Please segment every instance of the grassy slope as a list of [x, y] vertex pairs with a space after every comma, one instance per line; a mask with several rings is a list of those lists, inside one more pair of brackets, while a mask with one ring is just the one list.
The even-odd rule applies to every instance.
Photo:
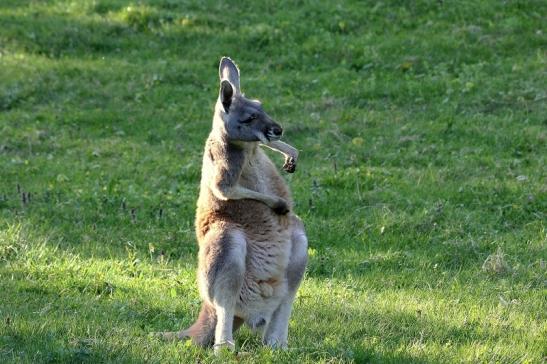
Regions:
[[387, 1], [383, 2], [271, 1], [240, 1], [231, 5], [213, 2], [160, 0], [35, 1], [3, 0], [0, 4], [0, 350], [0, 361], [30, 362], [107, 361], [134, 362], [226, 361], [184, 343], [166, 344], [147, 337], [148, 332], [186, 327], [195, 318], [199, 305], [194, 273], [196, 252], [193, 223], [203, 141], [207, 136], [218, 85], [217, 63], [221, 55], [233, 56], [242, 69], [242, 85], [249, 95], [261, 98], [269, 112], [286, 127], [286, 140], [302, 150], [298, 173], [287, 177], [310, 236], [310, 262], [290, 326], [290, 349], [287, 353], [270, 352], [245, 328], [236, 335], [239, 347], [251, 354], [237, 359], [243, 362], [542, 362], [546, 355], [546, 137], [546, 4], [541, 1]]

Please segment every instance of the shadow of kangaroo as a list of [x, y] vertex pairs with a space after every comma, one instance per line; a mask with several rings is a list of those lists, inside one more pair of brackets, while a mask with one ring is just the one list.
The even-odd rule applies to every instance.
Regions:
[[248, 99], [241, 93], [239, 70], [230, 58], [223, 57], [220, 62], [220, 91], [214, 114], [212, 130], [206, 142], [203, 159], [202, 174], [196, 217], [196, 233], [199, 244], [199, 258], [197, 276], [199, 289], [203, 302], [197, 321], [185, 331], [162, 333], [165, 339], [178, 339], [191, 338], [197, 345], [208, 346], [214, 344], [215, 352], [224, 347], [234, 350], [233, 332], [244, 323], [262, 334], [263, 342], [272, 347], [287, 348], [288, 325], [296, 292], [303, 277], [307, 260], [307, 239], [302, 221], [292, 211], [293, 204], [288, 186], [259, 145], [262, 144], [285, 155], [284, 169], [292, 173], [296, 168], [297, 150], [279, 140], [283, 129], [264, 112], [260, 101]]

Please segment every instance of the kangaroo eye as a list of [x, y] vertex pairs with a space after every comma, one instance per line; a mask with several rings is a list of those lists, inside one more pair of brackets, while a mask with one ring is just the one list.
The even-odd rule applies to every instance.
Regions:
[[258, 115], [254, 113], [252, 114], [248, 117], [248, 118], [241, 121], [243, 123], [249, 123], [256, 119], [257, 119]]

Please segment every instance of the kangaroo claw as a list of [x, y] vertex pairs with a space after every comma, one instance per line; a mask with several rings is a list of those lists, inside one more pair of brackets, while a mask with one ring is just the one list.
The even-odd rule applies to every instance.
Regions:
[[286, 172], [290, 173], [294, 173], [296, 169], [296, 160], [292, 157], [287, 157], [283, 166], [283, 168]]
[[227, 340], [220, 343], [215, 344], [213, 347], [215, 355], [218, 355], [223, 351], [235, 352], [235, 346], [234, 342]]

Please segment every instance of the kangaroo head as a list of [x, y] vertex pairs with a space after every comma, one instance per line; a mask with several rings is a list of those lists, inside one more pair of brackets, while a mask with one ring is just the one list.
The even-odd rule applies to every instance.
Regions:
[[235, 63], [229, 58], [223, 57], [220, 62], [219, 68], [220, 84], [219, 98], [217, 102], [216, 113], [222, 122], [227, 138], [234, 141], [253, 142], [260, 141], [265, 144], [271, 141], [278, 140], [282, 134], [282, 129], [263, 109], [260, 101], [246, 98], [241, 92], [240, 87], [240, 79], [239, 70]]

